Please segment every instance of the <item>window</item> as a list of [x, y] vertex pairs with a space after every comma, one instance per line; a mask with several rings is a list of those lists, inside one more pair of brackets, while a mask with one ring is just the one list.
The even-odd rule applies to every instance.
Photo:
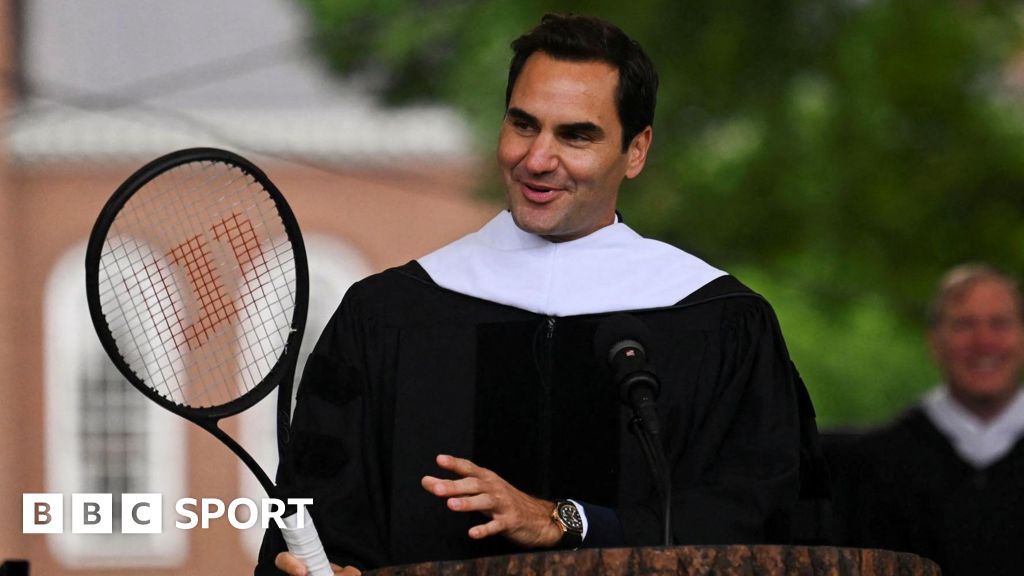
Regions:
[[[181, 564], [187, 552], [187, 532], [174, 529], [174, 503], [184, 495], [186, 472], [185, 421], [154, 404], [128, 383], [111, 363], [95, 334], [86, 304], [83, 243], [65, 253], [49, 275], [44, 298], [46, 491], [65, 494], [65, 524], [69, 527], [68, 513], [72, 493], [109, 493], [113, 495], [113, 534], [52, 534], [47, 537], [54, 556], [72, 568], [143, 567], [169, 567]], [[163, 532], [159, 534], [120, 534], [120, 496], [132, 492], [163, 494]]]

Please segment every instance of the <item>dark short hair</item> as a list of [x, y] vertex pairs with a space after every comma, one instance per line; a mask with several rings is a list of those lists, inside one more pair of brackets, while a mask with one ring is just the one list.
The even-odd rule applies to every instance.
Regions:
[[616, 106], [623, 133], [622, 147], [625, 151], [635, 136], [653, 123], [658, 83], [658, 76], [651, 61], [638, 43], [613, 24], [597, 18], [587, 16], [546, 14], [535, 28], [513, 41], [511, 45], [514, 52], [509, 71], [505, 103], [507, 109], [515, 82], [529, 56], [539, 51], [559, 60], [604, 62], [618, 69], [619, 79], [616, 94]]
[[947, 304], [951, 301], [960, 298], [966, 294], [968, 290], [981, 281], [995, 281], [1004, 285], [1010, 292], [1016, 304], [1018, 317], [1024, 320], [1024, 301], [1018, 281], [1007, 273], [992, 265], [981, 263], [960, 264], [946, 272], [941, 279], [928, 308], [928, 323], [931, 328], [938, 326], [943, 320]]

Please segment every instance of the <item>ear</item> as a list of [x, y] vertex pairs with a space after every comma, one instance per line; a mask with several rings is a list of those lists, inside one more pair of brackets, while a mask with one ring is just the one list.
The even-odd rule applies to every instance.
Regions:
[[627, 162], [625, 176], [631, 179], [639, 175], [645, 165], [648, 152], [652, 143], [653, 131], [651, 126], [647, 126], [644, 130], [637, 134], [630, 143], [626, 151], [627, 157]]

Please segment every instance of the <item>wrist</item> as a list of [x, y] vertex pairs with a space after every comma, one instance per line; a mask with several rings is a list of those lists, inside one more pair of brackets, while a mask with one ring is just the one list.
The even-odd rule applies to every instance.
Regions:
[[[562, 536], [562, 532], [558, 526], [550, 517], [550, 507], [544, 517], [544, 528], [542, 534], [542, 548], [556, 548], [559, 546]], [[555, 505], [552, 502], [552, 507]]]
[[555, 502], [538, 498], [534, 517], [537, 523], [536, 539], [533, 546], [539, 548], [553, 548], [557, 546], [561, 538], [561, 531], [551, 517], [551, 512], [555, 506]]

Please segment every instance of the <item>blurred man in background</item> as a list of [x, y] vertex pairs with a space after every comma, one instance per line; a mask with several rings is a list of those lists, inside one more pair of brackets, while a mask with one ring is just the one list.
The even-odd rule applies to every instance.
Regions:
[[1021, 291], [1016, 280], [988, 265], [965, 265], [950, 270], [941, 281], [929, 311], [929, 346], [945, 381], [890, 426], [867, 435], [855, 446], [845, 482], [849, 488], [847, 544], [912, 552], [936, 560], [946, 576], [1024, 574], [1024, 442], [1024, 398], [1018, 385], [1024, 360], [1024, 326]]

